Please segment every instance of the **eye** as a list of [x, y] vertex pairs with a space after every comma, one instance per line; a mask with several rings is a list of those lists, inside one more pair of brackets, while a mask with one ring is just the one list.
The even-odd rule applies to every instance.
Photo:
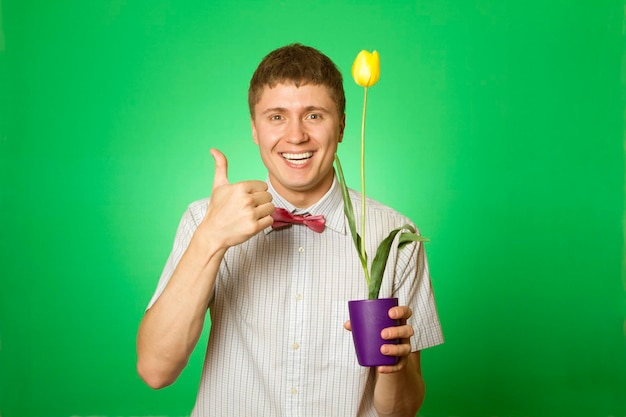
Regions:
[[282, 116], [279, 114], [274, 114], [276, 115], [271, 115], [270, 118], [271, 121], [277, 121], [282, 120]]
[[313, 120], [317, 120], [322, 118], [321, 114], [316, 113], [312, 113], [307, 116], [307, 119]]

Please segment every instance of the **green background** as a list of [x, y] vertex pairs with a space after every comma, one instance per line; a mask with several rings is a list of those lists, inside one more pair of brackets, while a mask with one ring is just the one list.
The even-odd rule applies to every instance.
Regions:
[[231, 181], [266, 178], [250, 134], [246, 100], [248, 80], [260, 59], [272, 49], [296, 41], [317, 47], [333, 58], [346, 76], [348, 126], [340, 152], [350, 184], [358, 189], [358, 146], [362, 90], [350, 80], [350, 63], [362, 48], [381, 52], [382, 80], [370, 90], [368, 113], [368, 194], [412, 217], [431, 242], [426, 246], [446, 343], [422, 354], [428, 397], [419, 415], [427, 417], [493, 417], [626, 416], [626, 381], [624, 229], [624, 114], [626, 99], [624, 1], [560, 0], [282, 1], [48, 1], [0, 0], [0, 234], [0, 416], [29, 417], [187, 415], [193, 406], [207, 331], [181, 378], [172, 387], [152, 392], [135, 373], [135, 333], [170, 249], [175, 229], [187, 203], [209, 195], [214, 168], [208, 150], [216, 146], [229, 157]]

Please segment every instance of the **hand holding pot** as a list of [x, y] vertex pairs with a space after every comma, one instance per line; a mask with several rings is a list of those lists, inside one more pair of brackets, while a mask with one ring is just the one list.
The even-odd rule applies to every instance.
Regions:
[[395, 344], [386, 344], [381, 347], [381, 353], [386, 355], [398, 357], [398, 362], [392, 366], [381, 366], [377, 368], [380, 373], [391, 373], [399, 371], [407, 364], [411, 351], [410, 339], [414, 334], [413, 328], [407, 324], [407, 319], [412, 316], [412, 312], [410, 308], [406, 306], [393, 307], [389, 311], [389, 317], [393, 319], [398, 320], [400, 324], [397, 326], [384, 329], [381, 333], [381, 337], [385, 340], [395, 340], [399, 339], [401, 343]]
[[[357, 356], [359, 356], [359, 362], [364, 366], [377, 366], [379, 373], [391, 373], [399, 371], [406, 365], [411, 352], [410, 338], [413, 336], [414, 332], [413, 328], [406, 324], [408, 318], [412, 316], [412, 312], [409, 307], [396, 305], [390, 308], [387, 312], [390, 320], [398, 323], [397, 326], [386, 327], [380, 330], [379, 340], [381, 340], [380, 349], [380, 354], [369, 354], [363, 353], [359, 354], [360, 349], [357, 347]], [[372, 314], [368, 311], [365, 316], [370, 317], [370, 322], [359, 325], [371, 330], [376, 328], [371, 320]], [[344, 328], [349, 331], [352, 331], [352, 322], [349, 320], [344, 323]], [[382, 358], [389, 357], [394, 357], [392, 361], [377, 359], [373, 355], [377, 355]], [[365, 329], [361, 326], [360, 333]], [[388, 340], [390, 343], [383, 343]]]

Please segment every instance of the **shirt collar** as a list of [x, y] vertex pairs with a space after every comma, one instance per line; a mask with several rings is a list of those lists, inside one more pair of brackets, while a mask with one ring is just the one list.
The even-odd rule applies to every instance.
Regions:
[[[334, 176], [332, 185], [328, 192], [317, 202], [309, 207], [304, 209], [298, 208], [291, 204], [274, 189], [268, 176], [266, 182], [268, 186], [268, 192], [273, 196], [273, 204], [278, 208], [283, 208], [292, 213], [300, 214], [307, 213], [314, 215], [323, 215], [326, 221], [325, 227], [341, 234], [345, 234], [347, 225], [344, 213], [344, 207], [341, 189], [336, 176]], [[271, 226], [265, 229], [265, 235], [273, 230]]]

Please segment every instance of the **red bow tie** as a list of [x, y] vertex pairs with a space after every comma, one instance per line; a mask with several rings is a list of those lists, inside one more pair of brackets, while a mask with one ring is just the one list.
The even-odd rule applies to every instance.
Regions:
[[324, 230], [325, 224], [325, 219], [323, 215], [298, 215], [290, 213], [288, 210], [281, 208], [275, 208], [275, 209], [271, 216], [274, 220], [272, 227], [277, 228], [285, 226], [294, 223], [303, 224], [315, 232], [320, 233]]

